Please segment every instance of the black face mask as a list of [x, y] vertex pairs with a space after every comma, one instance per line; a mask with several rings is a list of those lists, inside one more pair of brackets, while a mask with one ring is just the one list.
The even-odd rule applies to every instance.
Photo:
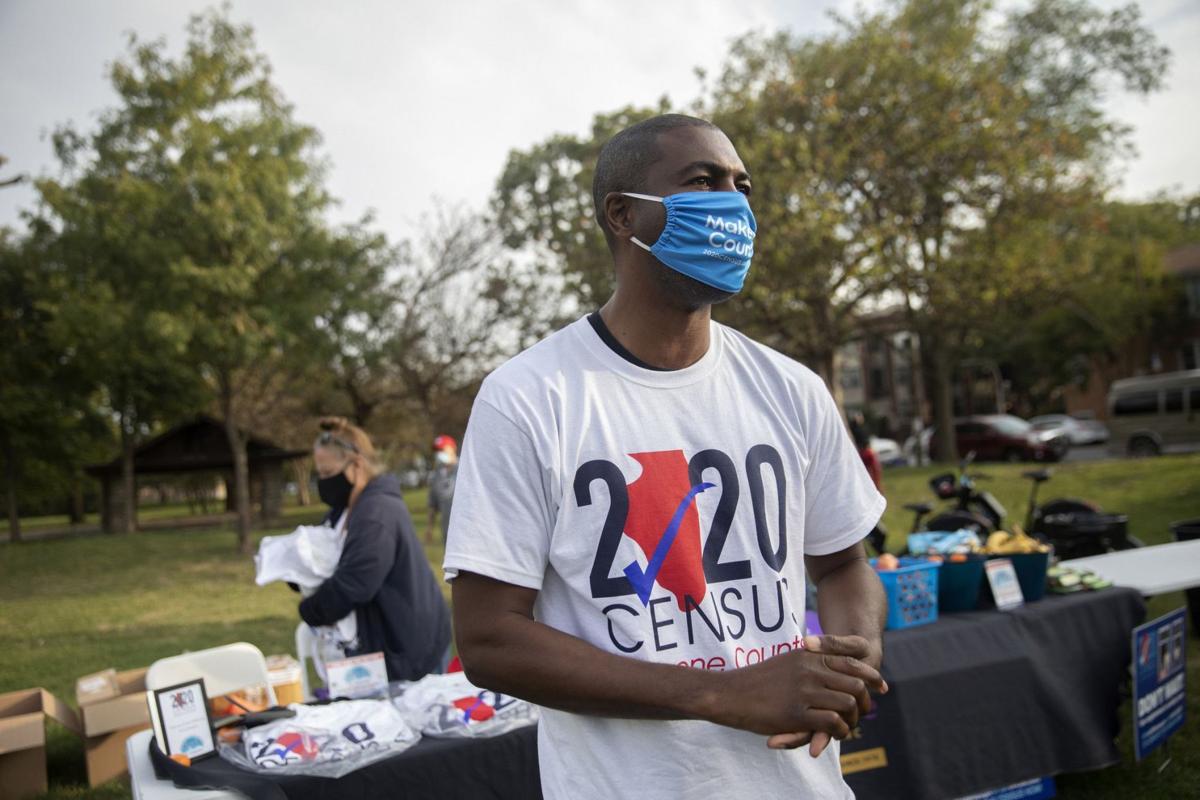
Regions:
[[347, 508], [354, 485], [347, 479], [343, 470], [337, 474], [326, 478], [319, 478], [317, 482], [318, 493], [320, 500], [334, 509], [342, 509]]

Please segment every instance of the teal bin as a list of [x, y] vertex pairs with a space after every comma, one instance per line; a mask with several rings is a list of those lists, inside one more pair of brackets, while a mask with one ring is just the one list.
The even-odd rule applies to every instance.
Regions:
[[1026, 554], [1012, 554], [1007, 556], [1013, 563], [1025, 602], [1034, 602], [1042, 599], [1045, 594], [1047, 585], [1047, 575], [1050, 557], [1050, 553], [1030, 553]]
[[981, 586], [984, 580], [986, 557], [970, 554], [965, 562], [944, 561], [938, 571], [938, 608], [940, 613], [954, 613], [974, 610], [979, 606]]

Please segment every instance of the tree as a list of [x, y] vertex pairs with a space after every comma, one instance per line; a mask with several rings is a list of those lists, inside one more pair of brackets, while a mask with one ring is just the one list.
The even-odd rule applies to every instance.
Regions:
[[115, 422], [119, 433], [122, 474], [121, 507], [116, 515], [120, 531], [129, 532], [136, 527], [136, 492], [133, 458], [139, 440], [160, 424], [196, 408], [203, 389], [199, 374], [185, 359], [191, 331], [183, 312], [187, 298], [172, 279], [170, 267], [175, 248], [164, 235], [163, 199], [156, 189], [156, 176], [133, 163], [125, 144], [105, 139], [110, 119], [101, 133], [89, 140], [65, 128], [55, 136], [56, 150], [65, 168], [66, 178], [37, 182], [43, 205], [33, 223], [33, 236], [41, 248], [50, 293], [46, 302], [53, 316], [53, 334], [60, 347], [75, 354], [86, 375], [99, 389], [98, 404]]
[[[178, 58], [168, 57], [164, 42], [143, 43], [131, 36], [128, 55], [110, 69], [119, 104], [102, 116], [99, 130], [88, 138], [66, 129], [55, 137], [65, 164], [78, 164], [83, 176], [67, 187], [44, 181], [43, 192], [67, 232], [80, 232], [70, 263], [87, 265], [81, 276], [117, 276], [104, 285], [79, 284], [74, 298], [96, 290], [97, 300], [79, 312], [121, 334], [106, 338], [131, 363], [126, 382], [107, 380], [119, 413], [145, 416], [140, 398], [189, 397], [147, 384], [147, 379], [203, 378], [224, 421], [233, 461], [239, 549], [248, 552], [251, 521], [246, 427], [253, 399], [280, 383], [277, 376], [310, 355], [317, 339], [314, 321], [334, 281], [323, 214], [331, 202], [323, 187], [316, 131], [293, 120], [293, 112], [272, 82], [266, 59], [256, 51], [251, 28], [232, 24], [222, 12], [209, 11], [190, 20], [186, 47]], [[87, 255], [96, 241], [105, 246], [102, 260]], [[197, 410], [203, 402], [193, 394], [186, 405]], [[77, 224], [64, 207], [83, 219]]]
[[[92, 407], [93, 388], [78, 352], [62, 346], [55, 336], [51, 285], [47, 279], [44, 258], [30, 239], [16, 240], [7, 229], [0, 229], [0, 337], [5, 343], [0, 356], [0, 454], [10, 541], [21, 540], [20, 516], [22, 500], [26, 508], [54, 493], [59, 499], [66, 490], [77, 495], [81, 479], [79, 472], [82, 460], [95, 452], [97, 442], [107, 438], [104, 426]], [[72, 503], [73, 520], [80, 508]]]
[[1067, 273], [1045, 283], [1041, 291], [1027, 292], [1010, 299], [982, 332], [978, 345], [1002, 363], [1024, 412], [1036, 413], [1059, 406], [1063, 386], [1085, 384], [1095, 364], [1116, 364], [1128, 342], [1141, 339], [1166, 343], [1181, 328], [1186, 310], [1178, 304], [1182, 293], [1164, 271], [1165, 255], [1175, 247], [1195, 242], [1200, 226], [1195, 216], [1196, 200], [1163, 197], [1147, 203], [1108, 202], [1068, 215], [1060, 214], [1054, 226], [1031, 224], [1022, 231], [1020, 258], [1033, 263], [1049, 263]]
[[[1048, 259], [1017, 259], [1005, 245], [1014, 241], [1031, 222], [1093, 205], [1105, 190], [1105, 167], [1125, 143], [1125, 129], [1105, 116], [1100, 105], [1110, 74], [1122, 78], [1128, 91], [1149, 92], [1159, 87], [1167, 57], [1131, 7], [1104, 14], [1077, 0], [1041, 0], [996, 22], [988, 3], [975, 0], [913, 0], [878, 13], [840, 20], [839, 31], [820, 42], [778, 40], [742, 49], [741, 61], [779, 63], [775, 49], [784, 48], [797, 80], [813, 65], [820, 83], [805, 82], [800, 99], [828, 110], [821, 133], [837, 145], [837, 157], [816, 163], [852, 223], [850, 229], [868, 237], [871, 252], [906, 305], [933, 363], [937, 427], [948, 431], [953, 425], [952, 379], [956, 361], [970, 350], [972, 333], [999, 298], [1041, 289], [1059, 273]], [[776, 73], [762, 70], [749, 89], [770, 95]], [[941, 458], [953, 458], [953, 437], [940, 436]]]
[[[0, 188], [3, 188], [19, 184], [25, 180], [26, 180], [27, 176], [23, 174], [18, 174], [9, 178], [0, 178]], [[0, 157], [0, 168], [7, 163], [9, 159], [1, 154]]]
[[483, 376], [501, 359], [540, 338], [557, 320], [558, 299], [535, 271], [521, 268], [503, 253], [495, 223], [487, 216], [459, 207], [439, 206], [421, 221], [422, 237], [394, 248], [370, 248], [364, 239], [343, 241], [342, 274], [352, 276], [350, 295], [320, 311], [318, 326], [324, 334], [334, 406], [367, 427], [381, 411], [395, 418], [385, 444], [425, 452], [427, 442], [438, 432], [462, 433], [471, 401]]

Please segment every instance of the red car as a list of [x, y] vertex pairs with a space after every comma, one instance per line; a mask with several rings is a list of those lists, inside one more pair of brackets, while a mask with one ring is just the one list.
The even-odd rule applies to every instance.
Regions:
[[[974, 450], [977, 460], [1008, 461], [1057, 461], [1062, 459], [1069, 448], [1069, 442], [1064, 436], [1058, 435], [1047, 436], [1038, 432], [1030, 423], [1018, 417], [998, 414], [965, 417], [955, 420], [956, 446], [960, 457]], [[930, 450], [935, 454], [938, 434], [935, 430]]]

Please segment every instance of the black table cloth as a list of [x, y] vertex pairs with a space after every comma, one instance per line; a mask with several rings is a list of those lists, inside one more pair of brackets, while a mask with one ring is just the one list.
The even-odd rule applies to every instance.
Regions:
[[516, 800], [541, 798], [537, 757], [537, 729], [533, 726], [491, 738], [469, 739], [423, 739], [408, 750], [335, 779], [300, 776], [267, 776], [241, 769], [215, 756], [185, 768], [168, 759], [150, 740], [151, 759], [158, 777], [169, 777], [180, 787], [232, 789], [256, 800], [409, 800], [422, 797], [431, 800]]
[[1131, 656], [1130, 631], [1145, 618], [1145, 606], [1137, 591], [1115, 588], [1098, 592], [1053, 596], [1006, 613], [994, 610], [947, 615], [930, 625], [885, 633], [884, 670], [891, 691], [878, 699], [876, 712], [860, 724], [861, 737], [843, 742], [842, 752], [847, 781], [862, 800], [881, 798], [934, 800], [959, 797], [1049, 775], [1100, 768], [1117, 762], [1118, 710]]
[[[884, 674], [891, 689], [842, 749], [846, 779], [861, 800], [935, 800], [958, 797], [1048, 775], [1102, 768], [1120, 759], [1115, 745], [1122, 686], [1128, 680], [1131, 629], [1144, 619], [1145, 607], [1137, 591], [1118, 588], [1047, 599], [1007, 612], [993, 610], [943, 616], [934, 624], [886, 633]], [[333, 800], [337, 798], [380, 798], [448, 800], [541, 798], [534, 727], [490, 739], [423, 740], [410, 750], [337, 779], [258, 776], [213, 757], [185, 769], [163, 756], [150, 742], [156, 772], [181, 786], [231, 788], [258, 800]]]

